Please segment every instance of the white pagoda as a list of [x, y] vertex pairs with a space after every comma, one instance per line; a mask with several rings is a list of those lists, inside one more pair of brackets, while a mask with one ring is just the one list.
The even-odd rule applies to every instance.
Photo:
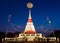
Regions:
[[29, 9], [29, 15], [27, 25], [26, 25], [24, 33], [27, 34], [35, 34], [36, 32], [35, 27], [34, 27], [31, 15], [31, 9], [33, 6], [33, 4], [32, 3], [28, 3], [27, 6]]

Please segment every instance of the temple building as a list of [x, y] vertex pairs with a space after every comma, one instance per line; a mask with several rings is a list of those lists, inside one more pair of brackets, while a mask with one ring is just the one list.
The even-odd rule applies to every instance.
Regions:
[[31, 15], [31, 9], [33, 6], [33, 5], [30, 1], [27, 5], [27, 6], [29, 10], [29, 15], [28, 19], [27, 24], [23, 33], [19, 34], [19, 37], [17, 38], [23, 38], [25, 36], [26, 37], [28, 41], [32, 41], [37, 37], [38, 38], [42, 38], [43, 37], [41, 33], [37, 33], [34, 26]]
[[[55, 41], [56, 39], [56, 37], [46, 37], [41, 34], [43, 33], [37, 33], [34, 26], [31, 15], [31, 10], [33, 6], [34, 5], [30, 2], [26, 4], [28, 5], [27, 6], [29, 10], [29, 15], [27, 23], [24, 31], [22, 32], [24, 33], [20, 33], [18, 37], [10, 38], [5, 38], [6, 41], [22, 41], [26, 39], [28, 40], [26, 41], [33, 41], [37, 39], [44, 39], [42, 40], [38, 40], [41, 41], [45, 40], [45, 42], [48, 38], [50, 41]], [[51, 23], [50, 21], [49, 23]]]

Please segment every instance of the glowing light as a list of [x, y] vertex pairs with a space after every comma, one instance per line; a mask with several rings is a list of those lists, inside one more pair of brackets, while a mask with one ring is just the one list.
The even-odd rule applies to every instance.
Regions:
[[27, 2], [27, 7], [30, 8], [34, 7], [33, 6], [33, 5], [30, 1], [28, 4]]
[[51, 21], [49, 21], [49, 24], [51, 24]]

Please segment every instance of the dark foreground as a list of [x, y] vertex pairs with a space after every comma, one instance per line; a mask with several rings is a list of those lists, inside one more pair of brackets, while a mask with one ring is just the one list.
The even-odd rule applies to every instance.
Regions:
[[13, 42], [9, 41], [11, 42], [0, 42], [1, 43], [60, 43], [60, 42], [55, 42], [57, 41], [53, 42], [46, 42], [34, 41], [25, 41], [15, 42], [17, 41]]

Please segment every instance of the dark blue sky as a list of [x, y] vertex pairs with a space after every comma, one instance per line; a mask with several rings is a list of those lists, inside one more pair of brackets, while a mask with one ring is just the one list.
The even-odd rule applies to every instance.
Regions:
[[51, 22], [51, 27], [55, 29], [60, 29], [60, 1], [58, 0], [0, 0], [0, 31], [3, 31], [3, 33], [6, 29], [8, 22], [8, 15], [11, 14], [12, 15], [11, 18], [11, 23], [25, 27], [26, 24], [28, 19], [28, 7], [27, 9], [26, 5], [28, 2], [32, 2], [34, 6], [32, 9], [32, 17], [34, 24], [34, 25], [37, 31], [39, 29], [37, 29], [39, 25], [43, 25], [44, 26], [48, 24], [47, 20], [47, 16], [48, 16], [52, 23]]

